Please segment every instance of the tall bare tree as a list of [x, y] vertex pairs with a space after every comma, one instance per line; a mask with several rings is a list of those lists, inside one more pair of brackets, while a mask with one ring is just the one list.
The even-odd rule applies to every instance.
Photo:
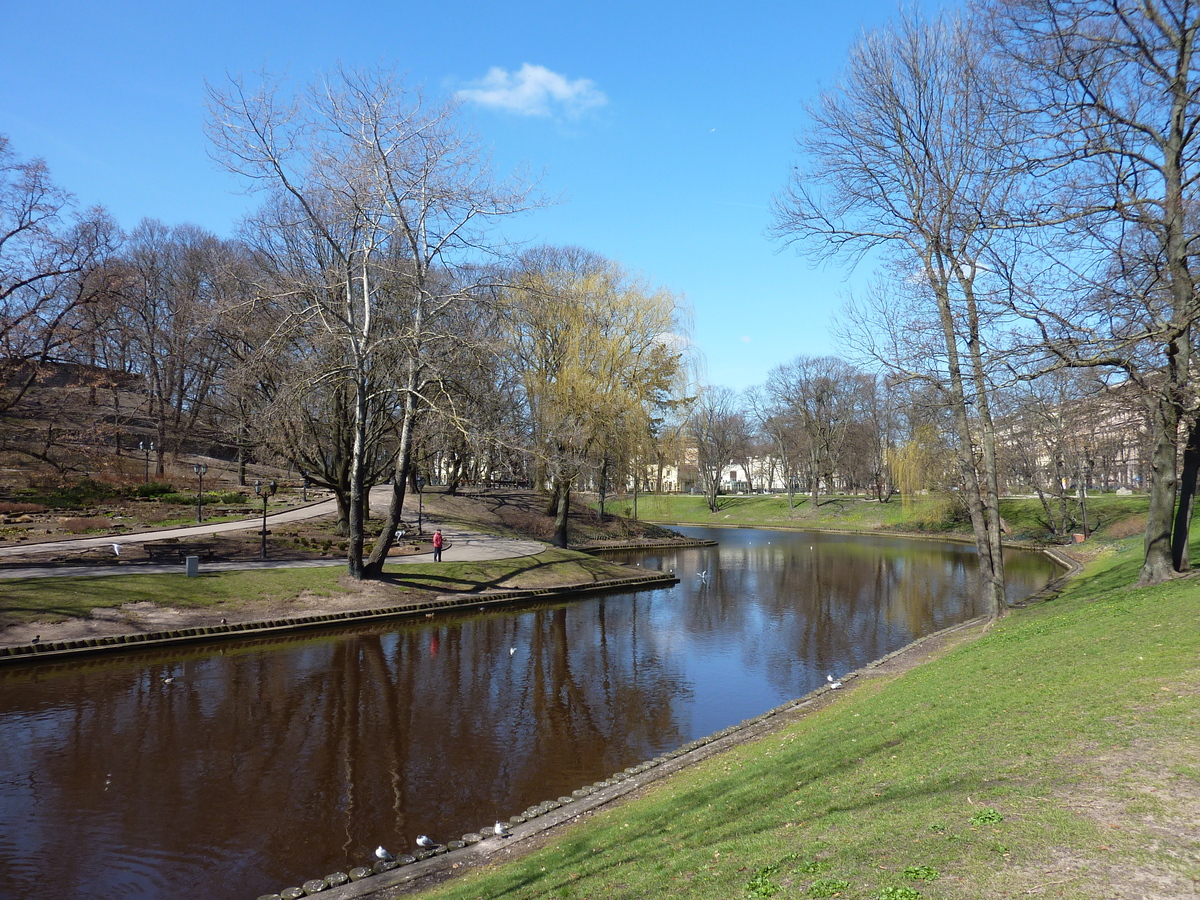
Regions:
[[715, 386], [700, 390], [690, 409], [689, 424], [690, 439], [696, 453], [696, 466], [709, 510], [715, 513], [719, 507], [720, 480], [722, 469], [741, 453], [748, 438], [748, 431], [745, 414], [736, 394], [727, 387]]
[[818, 257], [839, 253], [855, 262], [874, 251], [890, 259], [911, 303], [904, 317], [887, 316], [887, 333], [900, 329], [930, 338], [920, 374], [909, 363], [914, 357], [903, 333], [894, 345], [903, 355], [878, 354], [898, 375], [927, 378], [941, 389], [952, 412], [958, 463], [979, 555], [984, 606], [990, 616], [999, 616], [1005, 602], [994, 432], [990, 408], [989, 362], [986, 345], [992, 323], [987, 287], [996, 248], [997, 223], [1003, 223], [1018, 180], [1020, 139], [1016, 117], [999, 101], [1003, 79], [986, 44], [967, 20], [947, 12], [930, 21], [909, 11], [888, 27], [864, 35], [853, 48], [843, 76], [809, 108], [810, 127], [797, 139], [803, 163], [775, 204], [775, 234]]
[[[338, 374], [353, 386], [353, 438], [350, 481], [351, 513], [348, 559], [353, 578], [378, 576], [400, 525], [417, 419], [428, 399], [423, 392], [430, 379], [426, 350], [432, 342], [454, 338], [439, 329], [439, 314], [449, 305], [471, 295], [476, 273], [493, 245], [486, 236], [492, 221], [525, 207], [529, 192], [521, 185], [495, 183], [475, 138], [457, 125], [453, 106], [427, 103], [388, 71], [339, 69], [300, 92], [288, 95], [278, 81], [267, 78], [253, 91], [237, 78], [224, 89], [209, 87], [210, 112], [208, 129], [220, 160], [232, 171], [287, 200], [300, 213], [293, 226], [308, 231], [322, 246], [326, 289], [300, 294], [294, 318], [317, 323], [342, 344], [344, 360]], [[380, 537], [364, 565], [363, 504], [368, 489], [366, 457], [372, 395], [380, 391], [396, 391], [403, 400], [389, 511]], [[374, 356], [393, 352], [397, 344], [403, 349], [393, 384], [372, 381]], [[377, 309], [385, 296], [406, 311], [402, 328], [389, 316], [386, 329]]]
[[1140, 582], [1160, 582], [1185, 566], [1190, 497], [1179, 505], [1185, 514], [1175, 519], [1181, 424], [1194, 405], [1193, 332], [1200, 314], [1194, 259], [1200, 247], [1200, 228], [1196, 210], [1200, 168], [1200, 67], [1196, 54], [1200, 23], [1200, 4], [1191, 0], [995, 0], [987, 5], [998, 27], [995, 41], [1030, 78], [1026, 117], [1041, 139], [1036, 163], [1046, 185], [1040, 219], [1060, 226], [1047, 236], [1040, 261], [1052, 271], [1033, 282], [1018, 307], [1038, 326], [1041, 352], [1058, 365], [1103, 367], [1117, 370], [1143, 393], [1153, 421], [1150, 501]]
[[70, 354], [66, 351], [79, 334], [71, 327], [73, 313], [96, 296], [100, 285], [88, 275], [101, 265], [119, 241], [119, 231], [103, 210], [96, 208], [75, 216], [73, 197], [52, 181], [44, 160], [19, 158], [4, 135], [0, 135], [0, 415], [11, 410], [37, 381], [42, 363]]

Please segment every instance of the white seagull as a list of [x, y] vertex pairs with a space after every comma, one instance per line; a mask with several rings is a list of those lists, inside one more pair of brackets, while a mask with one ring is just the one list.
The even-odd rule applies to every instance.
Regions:
[[120, 553], [120, 543], [113, 543], [112, 545], [115, 555], [119, 557]]
[[375, 856], [378, 860], [385, 861], [393, 861], [394, 859], [393, 855], [389, 852], [381, 845], [375, 849]]
[[827, 675], [827, 681], [830, 685], [831, 689], [838, 689], [842, 686], [842, 682], [839, 680], [835, 681], [832, 675]]
[[416, 845], [423, 849], [428, 849], [437, 846], [436, 843], [432, 839], [425, 835], [419, 835], [416, 839]]
[[494, 829], [495, 835], [501, 837], [506, 838], [511, 835], [511, 831], [509, 825], [498, 820], [495, 824]]
[[515, 653], [515, 647], [511, 647], [509, 653], [510, 651], [510, 659]]

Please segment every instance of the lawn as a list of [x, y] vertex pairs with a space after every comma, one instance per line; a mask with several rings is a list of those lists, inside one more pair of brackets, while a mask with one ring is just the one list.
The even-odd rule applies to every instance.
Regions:
[[[89, 615], [92, 610], [146, 602], [190, 610], [228, 608], [265, 603], [285, 603], [305, 593], [319, 597], [353, 592], [357, 586], [346, 578], [344, 566], [313, 568], [202, 572], [201, 576], [136, 574], [95, 577], [63, 576], [0, 582], [0, 624], [15, 622], [56, 622]], [[444, 593], [473, 592], [488, 589], [538, 589], [640, 575], [646, 572], [569, 550], [548, 550], [538, 555], [493, 561], [389, 564], [380, 591], [383, 605], [420, 601]]]
[[516, 862], [450, 883], [428, 895], [439, 898], [841, 897], [850, 900], [953, 897], [1169, 897], [1190, 895], [1200, 878], [1200, 841], [1191, 825], [1200, 813], [1200, 747], [1195, 737], [1200, 709], [1200, 581], [1186, 578], [1155, 588], [1131, 589], [1141, 562], [1137, 539], [1114, 544], [1055, 600], [1012, 613], [985, 635], [899, 677], [862, 679], [832, 705], [758, 742], [747, 744], [658, 783], [644, 798], [604, 811]]
[[[970, 524], [954, 498], [927, 494], [904, 501], [898, 495], [886, 504], [862, 497], [834, 495], [823, 497], [815, 507], [808, 495], [796, 495], [791, 509], [785, 494], [720, 496], [718, 512], [710, 512], [702, 495], [641, 495], [638, 499], [638, 517], [655, 522], [865, 531], [887, 530], [922, 533], [932, 532], [970, 534]], [[1143, 524], [1148, 502], [1146, 495], [1118, 495], [1109, 493], [1088, 497], [1089, 530], [1103, 533], [1115, 525], [1132, 523], [1134, 531]], [[1036, 498], [1008, 498], [1001, 500], [1001, 514], [1015, 539], [1044, 540], [1052, 537], [1043, 508]], [[608, 510], [632, 515], [632, 499], [624, 498], [607, 504]], [[1069, 511], [1078, 519], [1079, 507], [1076, 498], [1068, 498]]]

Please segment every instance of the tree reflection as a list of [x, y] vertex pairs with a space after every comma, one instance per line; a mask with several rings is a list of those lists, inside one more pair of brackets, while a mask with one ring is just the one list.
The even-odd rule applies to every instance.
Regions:
[[[970, 553], [944, 546], [737, 532], [718, 549], [691, 549], [641, 558], [646, 567], [675, 570], [683, 579], [676, 589], [614, 595], [283, 639], [129, 655], [84, 663], [0, 669], [0, 864], [15, 896], [178, 896], [202, 890], [253, 895], [363, 862], [378, 843], [403, 852], [419, 832], [446, 841], [782, 702], [969, 613], [973, 566]], [[1031, 590], [1050, 576], [1044, 568], [1030, 574]]]

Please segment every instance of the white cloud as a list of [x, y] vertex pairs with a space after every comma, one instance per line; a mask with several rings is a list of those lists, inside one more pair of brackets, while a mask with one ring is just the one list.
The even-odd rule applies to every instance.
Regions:
[[576, 117], [588, 109], [605, 105], [608, 101], [606, 95], [589, 79], [578, 79], [573, 81], [542, 66], [525, 63], [517, 72], [511, 73], [500, 67], [492, 67], [483, 79], [458, 92], [458, 98], [484, 106], [528, 116], [552, 116], [557, 109], [563, 111], [567, 116]]
[[748, 344], [752, 342], [752, 337], [744, 335], [740, 337], [742, 342]]

